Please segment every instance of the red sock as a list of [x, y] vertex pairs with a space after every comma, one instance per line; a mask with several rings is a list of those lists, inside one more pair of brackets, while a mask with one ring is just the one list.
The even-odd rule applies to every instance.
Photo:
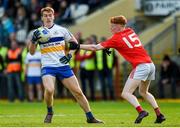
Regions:
[[142, 112], [143, 110], [141, 106], [137, 106], [136, 109], [138, 113]]
[[155, 108], [154, 110], [157, 116], [159, 116], [161, 113], [159, 108]]

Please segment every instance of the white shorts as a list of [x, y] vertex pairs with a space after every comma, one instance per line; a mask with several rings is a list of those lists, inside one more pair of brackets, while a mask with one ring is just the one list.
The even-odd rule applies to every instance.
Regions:
[[133, 69], [129, 76], [129, 78], [137, 80], [144, 80], [142, 81], [151, 80], [155, 80], [155, 65], [152, 63], [142, 63], [144, 64], [139, 64], [138, 67], [137, 65], [135, 69]]

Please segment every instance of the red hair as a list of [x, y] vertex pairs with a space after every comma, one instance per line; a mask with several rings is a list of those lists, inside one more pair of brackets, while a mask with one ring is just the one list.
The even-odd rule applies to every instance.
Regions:
[[125, 25], [127, 24], [127, 20], [125, 16], [121, 15], [119, 16], [115, 16], [110, 18], [110, 23], [116, 24]]

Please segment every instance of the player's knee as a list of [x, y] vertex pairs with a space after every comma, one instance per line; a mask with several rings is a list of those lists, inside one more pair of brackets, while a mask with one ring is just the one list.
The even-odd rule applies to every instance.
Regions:
[[142, 90], [139, 90], [139, 94], [143, 97], [145, 97], [147, 94], [147, 92]]
[[54, 92], [54, 88], [47, 88], [46, 91], [49, 95], [53, 94]]

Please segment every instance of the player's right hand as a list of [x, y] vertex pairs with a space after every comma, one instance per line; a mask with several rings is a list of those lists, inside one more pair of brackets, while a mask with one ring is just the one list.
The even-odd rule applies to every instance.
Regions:
[[32, 40], [33, 45], [34, 44], [41, 38], [40, 36], [40, 32], [37, 28], [33, 33]]
[[112, 51], [109, 50], [109, 48], [105, 49], [104, 49], [107, 55], [110, 56]]

